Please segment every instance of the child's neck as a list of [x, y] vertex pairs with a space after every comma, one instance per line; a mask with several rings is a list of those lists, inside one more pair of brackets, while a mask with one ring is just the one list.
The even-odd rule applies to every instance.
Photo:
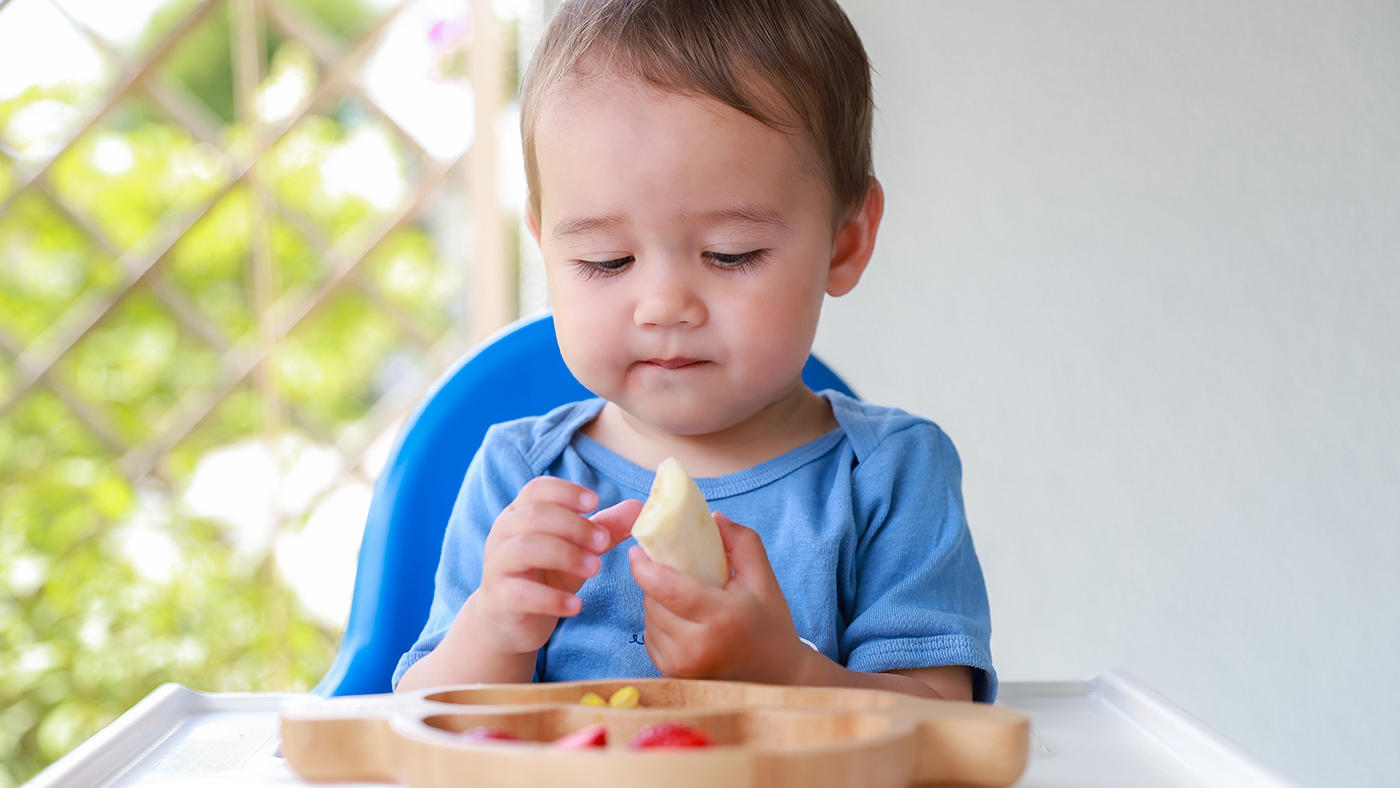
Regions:
[[607, 403], [597, 417], [581, 429], [583, 433], [633, 463], [653, 470], [666, 458], [675, 457], [692, 477], [714, 477], [741, 471], [777, 457], [827, 434], [839, 426], [826, 399], [798, 382], [788, 394], [765, 407], [749, 419], [720, 431], [703, 435], [680, 435], [663, 431], [635, 417], [613, 403]]

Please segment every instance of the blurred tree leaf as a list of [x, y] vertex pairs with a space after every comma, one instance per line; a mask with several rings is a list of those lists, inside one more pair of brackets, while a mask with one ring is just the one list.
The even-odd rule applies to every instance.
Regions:
[[[229, 14], [225, 3], [221, 3], [194, 26], [164, 59], [165, 66], [215, 113], [227, 123], [232, 124], [236, 118]], [[361, 0], [279, 0], [320, 25], [327, 31], [345, 40], [350, 40], [367, 29], [378, 15]], [[265, 60], [261, 71], [267, 74], [281, 40], [269, 26], [264, 26], [262, 49]], [[188, 9], [178, 4], [166, 8], [156, 15], [151, 28], [168, 28], [188, 13]]]
[[0, 328], [22, 340], [36, 339], [86, 291], [110, 289], [121, 279], [115, 260], [101, 250], [81, 229], [68, 220], [46, 196], [31, 190], [19, 194], [0, 218]]
[[[221, 2], [187, 31], [165, 56], [162, 62], [165, 68], [193, 94], [201, 99], [210, 110], [227, 124], [235, 123], [237, 115], [234, 90], [230, 19], [227, 4]], [[186, 9], [176, 6], [165, 8], [155, 16], [152, 28], [173, 26], [171, 19], [184, 18]], [[274, 43], [265, 38], [263, 50], [269, 60]]]
[[374, 388], [381, 361], [398, 340], [398, 332], [392, 321], [381, 313], [366, 298], [350, 294], [337, 294], [299, 327], [278, 350], [275, 361], [279, 383], [288, 400], [326, 424], [343, 425], [362, 415], [381, 393]]
[[10, 159], [2, 154], [0, 154], [0, 201], [9, 197], [17, 187], [16, 178], [13, 169], [13, 165]]
[[304, 16], [318, 23], [327, 31], [346, 41], [352, 40], [365, 32], [382, 12], [361, 0], [281, 0], [285, 5], [296, 9]]
[[188, 210], [207, 201], [227, 176], [227, 167], [219, 151], [197, 142], [181, 128], [150, 122], [139, 122], [125, 132], [99, 125], [76, 142], [55, 163], [49, 176], [56, 192], [74, 209], [90, 219], [122, 251], [147, 233], [167, 212]]

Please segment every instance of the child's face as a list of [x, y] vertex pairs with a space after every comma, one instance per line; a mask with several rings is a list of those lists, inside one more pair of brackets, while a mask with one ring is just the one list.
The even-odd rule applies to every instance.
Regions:
[[631, 78], [598, 76], [555, 92], [540, 118], [535, 136], [541, 198], [539, 215], [531, 223], [543, 252], [560, 346], [568, 366], [586, 387], [652, 426], [672, 434], [707, 435], [744, 422], [765, 407], [799, 391], [801, 370], [810, 350], [833, 263], [832, 197], [804, 143], [714, 100], [658, 90]]

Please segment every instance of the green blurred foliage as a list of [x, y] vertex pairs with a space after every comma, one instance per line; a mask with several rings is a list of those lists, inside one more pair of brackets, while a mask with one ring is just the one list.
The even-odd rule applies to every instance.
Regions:
[[346, 200], [327, 192], [321, 170], [333, 146], [345, 141], [345, 117], [360, 118], [360, 113], [338, 112], [333, 116], [310, 116], [297, 123], [269, 152], [266, 159], [271, 165], [279, 193], [285, 194], [287, 205], [309, 219], [317, 229], [331, 239], [336, 239], [375, 209], [364, 200]]
[[259, 393], [248, 385], [237, 387], [220, 401], [211, 414], [163, 458], [163, 467], [166, 477], [178, 483], [187, 479], [202, 456], [210, 450], [263, 431], [265, 417]]
[[[226, 123], [233, 123], [236, 116], [230, 36], [231, 24], [227, 4], [220, 3], [183, 36], [163, 62], [166, 68]], [[283, 6], [316, 23], [325, 31], [349, 42], [367, 30], [377, 17], [370, 7], [353, 0], [279, 0]], [[188, 13], [187, 3], [167, 5], [152, 23], [152, 30], [166, 30]], [[261, 47], [265, 57], [263, 73], [268, 73], [281, 42], [270, 28], [265, 28]]]
[[0, 329], [23, 341], [35, 339], [57, 320], [67, 307], [85, 292], [111, 290], [119, 280], [120, 272], [115, 260], [100, 249], [81, 229], [65, 218], [46, 196], [32, 190], [18, 195], [0, 218], [0, 273]]
[[374, 388], [377, 362], [399, 343], [394, 323], [361, 296], [346, 294], [330, 300], [311, 318], [298, 327], [278, 349], [274, 361], [279, 386], [288, 400], [321, 423], [342, 424], [351, 422], [367, 411], [377, 397]]
[[357, 2], [347, 2], [343, 0], [282, 0], [284, 6], [295, 9], [302, 15], [320, 24], [324, 29], [338, 37], [343, 41], [352, 41], [367, 31], [380, 13], [370, 7]]
[[8, 157], [0, 153], [0, 201], [8, 198], [16, 186], [12, 163]]
[[[222, 121], [221, 148], [206, 144], [158, 114], [140, 90], [131, 91], [55, 161], [41, 187], [20, 188], [27, 164], [0, 149], [0, 204], [0, 258], [0, 347], [47, 342], [71, 330], [91, 308], [109, 308], [37, 384], [0, 412], [0, 720], [0, 788], [24, 782], [166, 681], [210, 691], [310, 689], [333, 658], [338, 633], [313, 622], [282, 577], [271, 554], [240, 554], [226, 525], [182, 514], [180, 495], [202, 457], [213, 449], [260, 435], [269, 425], [255, 377], [228, 386], [226, 355], [255, 347], [259, 331], [251, 261], [256, 217], [265, 212], [277, 314], [295, 313], [323, 287], [341, 250], [327, 257], [319, 248], [381, 225], [393, 210], [327, 184], [324, 169], [334, 150], [368, 133], [387, 140], [405, 178], [412, 169], [392, 134], [349, 101], [326, 114], [309, 113], [267, 151], [259, 170], [286, 217], [235, 176], [248, 133], [234, 125], [227, 10], [220, 5], [162, 61]], [[362, 419], [403, 365], [424, 355], [399, 324], [405, 319], [432, 339], [450, 330], [454, 280], [426, 229], [409, 222], [392, 231], [360, 266], [360, 273], [329, 292], [267, 356], [280, 395], [299, 418], [279, 423], [311, 423], [330, 436]], [[200, 422], [158, 461], [158, 478], [132, 480], [128, 455], [165, 436], [180, 405], [221, 393]], [[348, 42], [374, 22], [374, 12], [352, 0], [282, 0]], [[14, 113], [36, 101], [89, 102], [86, 87], [31, 88], [0, 103], [0, 132]], [[317, 68], [302, 49], [267, 35], [269, 68], [303, 68], [314, 83]], [[0, 348], [0, 406], [15, 396], [22, 378], [12, 356]], [[193, 221], [192, 228], [137, 281], [130, 266], [148, 262], [157, 240]], [[156, 16], [152, 30], [170, 30], [194, 4], [179, 0]], [[209, 327], [200, 332], [161, 294], [170, 290]], [[111, 445], [81, 417], [96, 417], [120, 445]], [[155, 46], [152, 35], [135, 52]]]
[[152, 122], [149, 112], [129, 101], [108, 115], [115, 122], [104, 124], [84, 135], [55, 162], [49, 177], [58, 198], [93, 222], [120, 253], [137, 242], [151, 230], [157, 220], [171, 210], [184, 211], [206, 202], [228, 177], [228, 168], [219, 150], [196, 142], [189, 133], [177, 127]]
[[[225, 123], [234, 123], [236, 116], [231, 39], [231, 22], [227, 3], [219, 3], [182, 36], [162, 61], [162, 65], [192, 93], [197, 96]], [[156, 16], [160, 22], [170, 25], [168, 18], [182, 19], [188, 10], [180, 7], [168, 7]], [[265, 35], [262, 46], [264, 53], [269, 59], [277, 44]]]
[[[8, 591], [0, 597], [0, 634], [7, 658], [0, 662], [0, 696], [7, 711], [0, 715], [0, 739], [8, 781], [24, 780], [92, 734], [161, 683], [174, 680], [200, 689], [223, 691], [310, 687], [327, 665], [335, 647], [332, 635], [303, 619], [295, 600], [266, 559], [250, 569], [232, 559], [232, 551], [213, 524], [190, 520], [143, 522], [138, 493], [112, 458], [55, 395], [40, 393], [25, 398], [0, 425], [0, 469], [6, 484], [0, 503], [0, 573], [8, 578]], [[180, 566], [168, 579], [143, 577], [133, 566], [130, 555], [168, 552]]]
[[395, 306], [420, 318], [419, 324], [432, 334], [440, 334], [447, 330], [450, 301], [456, 290], [448, 271], [441, 266], [433, 264], [435, 255], [430, 238], [424, 234], [401, 233], [389, 237], [370, 254], [363, 265], [375, 287]]
[[231, 190], [209, 209], [176, 244], [166, 258], [162, 273], [185, 292], [201, 313], [228, 337], [240, 336], [253, 329], [256, 321], [251, 294], [252, 281], [247, 261], [250, 249], [252, 223], [250, 198], [246, 188], [238, 187]]
[[218, 356], [210, 347], [193, 339], [149, 291], [138, 288], [117, 304], [104, 321], [59, 361], [57, 376], [84, 402], [89, 402], [125, 443], [132, 444], [148, 439], [180, 395], [193, 389], [207, 389], [218, 377]]

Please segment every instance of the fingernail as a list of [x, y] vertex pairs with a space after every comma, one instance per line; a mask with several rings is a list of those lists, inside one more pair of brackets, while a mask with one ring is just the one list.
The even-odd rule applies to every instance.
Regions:
[[592, 555], [588, 555], [584, 557], [583, 563], [585, 571], [591, 575], [596, 573], [600, 569], [601, 565], [600, 559], [597, 557]]
[[599, 529], [596, 529], [591, 536], [591, 541], [594, 546], [600, 549], [608, 545], [609, 540], [609, 535], [607, 531]]
[[592, 510], [596, 505], [596, 495], [590, 491], [586, 491], [579, 496], [579, 505], [586, 510]]

